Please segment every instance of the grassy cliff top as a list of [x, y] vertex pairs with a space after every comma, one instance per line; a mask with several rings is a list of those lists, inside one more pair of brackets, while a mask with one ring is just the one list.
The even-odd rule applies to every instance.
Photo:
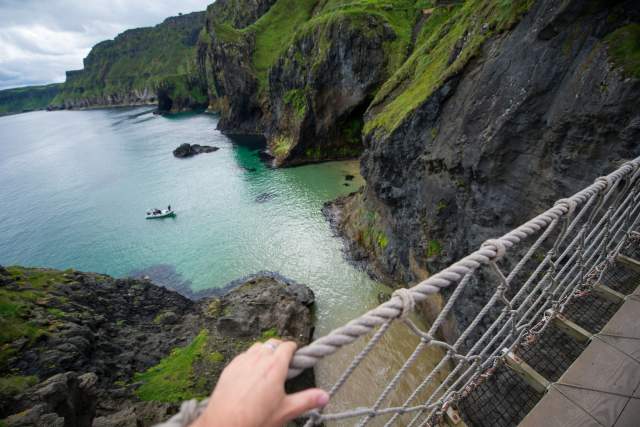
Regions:
[[47, 107], [52, 100], [62, 88], [63, 84], [57, 83], [48, 85], [36, 86], [32, 86], [2, 90], [0, 92], [0, 115], [43, 109]]
[[153, 89], [167, 76], [190, 74], [195, 68], [195, 51], [199, 33], [205, 22], [205, 12], [194, 12], [189, 14], [168, 18], [164, 22], [153, 27], [139, 28], [125, 31], [112, 40], [103, 41], [94, 46], [84, 61], [84, 70], [67, 72], [67, 79], [64, 89], [54, 100], [53, 104], [61, 104], [70, 99], [98, 97], [130, 91], [136, 89]]

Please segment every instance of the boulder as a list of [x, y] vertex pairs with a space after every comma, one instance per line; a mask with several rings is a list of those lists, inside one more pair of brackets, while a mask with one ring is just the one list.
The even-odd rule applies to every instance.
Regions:
[[192, 145], [187, 143], [182, 144], [173, 151], [173, 154], [175, 157], [182, 158], [190, 157], [198, 154], [205, 153], [216, 152], [219, 148], [214, 146], [210, 146], [195, 144]]

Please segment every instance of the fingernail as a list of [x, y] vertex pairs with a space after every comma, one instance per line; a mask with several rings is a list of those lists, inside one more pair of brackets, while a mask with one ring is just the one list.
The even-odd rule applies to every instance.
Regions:
[[318, 395], [317, 400], [317, 402], [318, 406], [322, 407], [326, 405], [329, 401], [330, 398], [328, 393], [324, 392], [323, 393]]

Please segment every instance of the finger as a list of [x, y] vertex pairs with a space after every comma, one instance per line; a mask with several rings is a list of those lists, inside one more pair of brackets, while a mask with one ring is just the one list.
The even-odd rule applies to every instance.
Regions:
[[296, 418], [304, 413], [313, 409], [324, 407], [329, 402], [329, 394], [321, 389], [316, 388], [312, 389], [308, 389], [294, 394], [287, 395], [282, 403], [280, 415], [283, 424]]
[[255, 342], [246, 352], [248, 354], [255, 354], [260, 352], [262, 345], [263, 344], [259, 342]]
[[287, 375], [289, 365], [297, 347], [296, 343], [292, 341], [286, 341], [279, 345], [276, 350], [274, 355], [277, 361], [275, 368], [275, 373], [278, 377], [278, 379], [284, 381]]

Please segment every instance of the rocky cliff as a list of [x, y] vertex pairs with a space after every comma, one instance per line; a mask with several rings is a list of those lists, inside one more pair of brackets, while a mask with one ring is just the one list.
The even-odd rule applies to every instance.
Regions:
[[[367, 184], [362, 191], [338, 202], [331, 211], [337, 212], [340, 231], [350, 240], [354, 256], [366, 259], [377, 276], [403, 283], [413, 283], [469, 252], [488, 238], [502, 234], [549, 206], [555, 199], [569, 195], [616, 167], [619, 162], [640, 155], [640, 79], [640, 6], [634, 1], [597, 2], [584, 0], [544, 0], [504, 2], [485, 0], [432, 8], [419, 31], [413, 53], [376, 94], [365, 115], [364, 140], [366, 147], [360, 167]], [[471, 287], [467, 296], [470, 307], [492, 290]], [[458, 318], [464, 324], [473, 310], [459, 309]]]
[[[287, 281], [276, 275], [262, 274], [238, 280], [231, 291], [220, 297], [210, 297], [195, 301], [145, 280], [117, 279], [98, 274], [17, 267], [0, 268], [0, 420], [0, 424], [7, 426], [67, 426], [72, 427], [147, 426], [165, 419], [177, 410], [179, 401], [209, 394], [224, 366], [236, 355], [258, 340], [279, 336], [307, 344], [312, 334], [311, 311], [315, 296], [307, 287]], [[296, 386], [309, 385], [312, 375]]]
[[20, 88], [0, 90], [0, 115], [18, 113], [46, 109], [49, 104], [62, 88], [62, 84], [52, 84], [41, 86], [33, 86]]
[[205, 19], [205, 12], [195, 12], [188, 14], [168, 18], [162, 23], [152, 27], [127, 30], [113, 39], [98, 43], [84, 60], [83, 70], [68, 71], [64, 88], [52, 102], [52, 108], [82, 108], [102, 106], [131, 105], [146, 104], [159, 102], [160, 110], [177, 111], [192, 108], [205, 108], [207, 104], [205, 88], [198, 80], [199, 74], [195, 60], [196, 44]]
[[419, 15], [414, 1], [403, 0], [391, 3], [380, 1], [356, 2], [336, 0], [314, 1], [273, 0], [235, 2], [219, 0], [208, 8], [205, 29], [198, 51], [198, 60], [217, 108], [221, 112], [220, 129], [229, 133], [258, 133], [264, 135], [277, 165], [289, 165], [305, 162], [358, 156], [363, 148], [361, 136], [364, 113], [376, 92], [407, 56], [412, 42], [412, 28]]

